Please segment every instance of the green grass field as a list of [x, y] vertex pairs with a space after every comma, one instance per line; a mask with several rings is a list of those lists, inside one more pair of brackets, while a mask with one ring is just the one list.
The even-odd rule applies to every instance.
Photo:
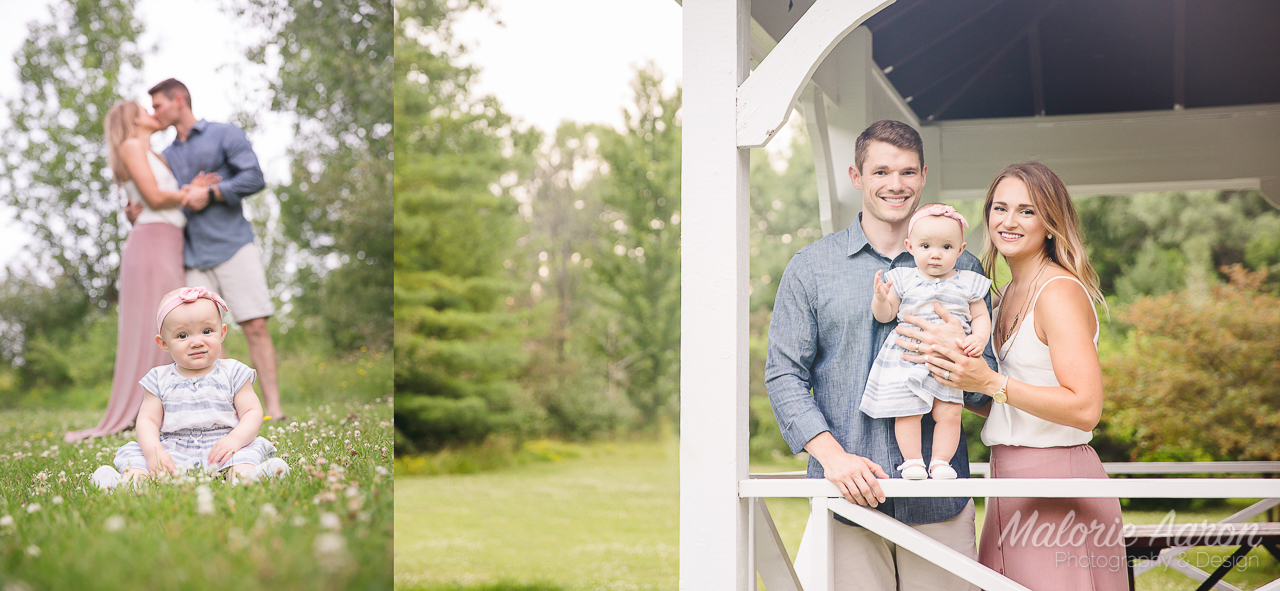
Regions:
[[[396, 507], [395, 585], [401, 591], [515, 591], [672, 590], [678, 589], [679, 498], [678, 443], [674, 441], [589, 444], [577, 458], [520, 465], [506, 470], [464, 475], [397, 476]], [[768, 507], [790, 552], [797, 548], [809, 510], [805, 499], [768, 499]], [[1256, 550], [1245, 559], [1249, 570], [1229, 574], [1226, 580], [1248, 591], [1280, 575], [1280, 565], [1263, 550]], [[1139, 591], [1194, 589], [1190, 579], [1162, 568], [1137, 578]], [[1216, 521], [1243, 507], [1243, 503], [1176, 515], [1178, 522]], [[1139, 511], [1125, 513], [1126, 522], [1160, 523], [1165, 511]], [[752, 471], [800, 470], [804, 465], [784, 460], [773, 464], [753, 464]], [[1189, 553], [1209, 561], [1229, 556], [1227, 549], [1197, 549]], [[979, 528], [984, 514], [979, 506]]]
[[[313, 359], [303, 355], [282, 356], [280, 382], [288, 422], [268, 421], [260, 434], [275, 443], [278, 454], [291, 465], [291, 472], [282, 478], [235, 488], [223, 480], [191, 476], [103, 493], [88, 481], [97, 466], [110, 464], [117, 448], [133, 438], [132, 432], [76, 444], [63, 442], [64, 431], [95, 425], [101, 410], [13, 410], [0, 412], [0, 588], [7, 590], [116, 589], [250, 590], [387, 589], [392, 586], [393, 506], [391, 369], [389, 355], [365, 352], [347, 359]], [[213, 503], [200, 507], [201, 487], [207, 487]]]

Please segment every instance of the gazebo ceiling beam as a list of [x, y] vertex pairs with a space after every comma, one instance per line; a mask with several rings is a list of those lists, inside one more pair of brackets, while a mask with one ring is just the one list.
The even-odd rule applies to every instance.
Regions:
[[1186, 58], [1185, 52], [1186, 44], [1186, 0], [1174, 0], [1174, 69], [1173, 73], [1174, 79], [1174, 109], [1179, 110], [1184, 108], [1186, 104], [1185, 92]]
[[[991, 3], [981, 10], [975, 13], [954, 27], [950, 28], [945, 34], [937, 36], [927, 43], [920, 46], [910, 53], [884, 68], [884, 73], [889, 74], [894, 70], [901, 67], [911, 60], [928, 51], [937, 45], [945, 41], [957, 33], [962, 31], [980, 18], [1004, 4], [1008, 0], [998, 0]], [[898, 11], [894, 13], [895, 18], [902, 15], [903, 11]], [[886, 23], [879, 28], [884, 28]]]
[[1040, 160], [1059, 174], [1074, 196], [1160, 191], [1213, 190], [1260, 190], [1268, 201], [1280, 208], [1280, 146], [1274, 138], [1280, 137], [1280, 103], [1245, 107], [1226, 107], [1114, 114], [1008, 118], [941, 122], [928, 127], [941, 131], [943, 148], [938, 162], [945, 174], [940, 177], [941, 200], [983, 198], [991, 176], [1010, 162]]
[[871, 16], [890, 4], [894, 0], [817, 0], [806, 12], [737, 90], [737, 142], [739, 148], [763, 147], [786, 122], [800, 94], [822, 61], [847, 34]]
[[1042, 117], [1046, 115], [1043, 68], [1042, 64], [1041, 47], [1038, 23], [1032, 25], [1028, 32], [1028, 43], [1033, 95], [1033, 114]]
[[1034, 29], [1038, 27], [1040, 21], [1059, 4], [1059, 0], [1055, 0], [1047, 5], [1033, 17], [1027, 27], [1017, 34], [1012, 36], [1006, 44], [994, 54], [967, 80], [945, 101], [930, 115], [926, 119], [926, 121], [933, 121], [938, 118], [960, 98], [964, 96], [973, 85], [992, 67]]

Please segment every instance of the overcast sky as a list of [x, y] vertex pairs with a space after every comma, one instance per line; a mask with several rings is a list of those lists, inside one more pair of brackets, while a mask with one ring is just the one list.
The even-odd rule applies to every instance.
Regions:
[[631, 103], [635, 67], [654, 61], [672, 88], [681, 79], [681, 7], [673, 0], [490, 0], [501, 26], [489, 14], [472, 11], [460, 18], [453, 34], [469, 48], [467, 61], [481, 68], [475, 89], [480, 94], [491, 94], [500, 100], [506, 111], [547, 132], [553, 132], [562, 120], [623, 125], [622, 108]]
[[[218, 121], [228, 121], [236, 111], [242, 92], [236, 85], [235, 65], [241, 66], [246, 83], [262, 86], [264, 71], [245, 61], [243, 48], [254, 32], [224, 14], [217, 8], [220, 3], [203, 0], [138, 0], [136, 15], [146, 28], [140, 44], [145, 48], [157, 46], [158, 51], [145, 56], [141, 83], [126, 94], [150, 108], [150, 99], [145, 90], [155, 83], [170, 77], [183, 81], [192, 92], [195, 117]], [[49, 7], [58, 0], [0, 0], [0, 10], [5, 16], [0, 22], [0, 103], [13, 99], [18, 93], [17, 70], [12, 58], [28, 36], [28, 23], [33, 21], [50, 22]], [[284, 151], [292, 135], [290, 122], [277, 116], [257, 121], [258, 128], [249, 135], [269, 183], [283, 181], [289, 172]], [[31, 238], [14, 219], [14, 211], [0, 204], [0, 271], [16, 257], [20, 257]], [[173, 130], [153, 136], [153, 146], [159, 151], [173, 140]], [[8, 111], [0, 105], [0, 126], [8, 126]]]

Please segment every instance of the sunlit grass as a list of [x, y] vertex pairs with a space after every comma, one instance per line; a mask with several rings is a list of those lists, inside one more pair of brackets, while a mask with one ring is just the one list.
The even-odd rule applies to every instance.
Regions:
[[[407, 591], [495, 591], [676, 590], [678, 585], [679, 504], [679, 442], [670, 437], [661, 441], [598, 443], [583, 446], [579, 457], [555, 461], [533, 462], [488, 472], [434, 476], [397, 476], [395, 588]], [[798, 546], [809, 511], [806, 499], [767, 499], [769, 509], [786, 547], [793, 553]], [[1228, 581], [1243, 589], [1254, 589], [1280, 575], [1280, 564], [1258, 548], [1249, 557], [1251, 569], [1226, 576]], [[1139, 591], [1168, 591], [1192, 588], [1191, 580], [1162, 568], [1137, 578]], [[1177, 513], [1177, 522], [1216, 521], [1242, 508], [1248, 501], [1234, 501], [1222, 507]], [[752, 472], [776, 472], [803, 469], [804, 463], [785, 456], [769, 463], [752, 463]], [[1166, 514], [1161, 511], [1126, 511], [1125, 520], [1134, 523], [1158, 523]], [[1226, 558], [1233, 549], [1197, 549], [1206, 560]], [[979, 531], [985, 514], [979, 499], [977, 522]]]

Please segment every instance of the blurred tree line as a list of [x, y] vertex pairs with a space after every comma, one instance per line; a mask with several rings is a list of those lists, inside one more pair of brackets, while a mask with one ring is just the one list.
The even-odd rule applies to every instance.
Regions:
[[[111, 105], [148, 87], [139, 74], [147, 53], [137, 43], [145, 28], [135, 15], [136, 0], [63, 0], [52, 5], [46, 18], [30, 23], [26, 40], [13, 58], [17, 66], [20, 91], [6, 102], [12, 120], [0, 133], [0, 199], [18, 211], [18, 219], [35, 238], [23, 261], [8, 266], [0, 291], [0, 405], [66, 402], [67, 392], [108, 392], [115, 352], [117, 277], [121, 248], [130, 228], [122, 213], [123, 194], [113, 185], [105, 155], [102, 120]], [[266, 83], [271, 110], [294, 116], [291, 180], [287, 186], [271, 187], [250, 199], [256, 231], [268, 254], [269, 281], [279, 309], [293, 312], [272, 326], [297, 329], [278, 346], [285, 355], [290, 345], [327, 348], [339, 354], [361, 348], [389, 349], [392, 263], [391, 206], [391, 6], [378, 2], [319, 3], [297, 0], [243, 0], [228, 7], [245, 24], [263, 32], [261, 44], [248, 48], [246, 58], [264, 65], [271, 54], [280, 66]], [[252, 128], [255, 112], [245, 112], [238, 123]], [[106, 402], [91, 396], [78, 402], [99, 405]]]
[[447, 445], [480, 443], [493, 434], [519, 438], [550, 434], [579, 438], [636, 427], [653, 428], [675, 413], [679, 365], [679, 190], [680, 156], [679, 91], [668, 91], [652, 65], [636, 72], [633, 105], [626, 110], [624, 130], [566, 122], [551, 135], [519, 128], [492, 97], [476, 96], [469, 89], [475, 70], [458, 65], [465, 50], [449, 34], [454, 19], [467, 8], [485, 9], [484, 2], [397, 1], [396, 45], [395, 361], [397, 448], [401, 451], [431, 451]]
[[[575, 439], [669, 426], [678, 412], [679, 328], [680, 95], [665, 88], [653, 66], [638, 69], [622, 129], [564, 121], [551, 135], [518, 126], [495, 99], [471, 91], [475, 70], [459, 65], [466, 51], [449, 33], [452, 23], [464, 9], [488, 10], [483, 1], [403, 0], [396, 4], [395, 388], [398, 453], [414, 453], [482, 443], [495, 437], [517, 440], [548, 435]], [[1275, 317], [1280, 253], [1280, 214], [1255, 191], [1171, 193], [1078, 199], [1086, 242], [1112, 305], [1101, 348], [1109, 395], [1108, 412], [1096, 440], [1107, 459], [1275, 459], [1275, 354], [1280, 343]], [[821, 238], [812, 152], [801, 124], [793, 122], [792, 144], [776, 152], [754, 151], [751, 166], [750, 388], [751, 454], [759, 459], [787, 453], [762, 386], [768, 326], [778, 279], [795, 251]], [[985, 458], [973, 419], [966, 422], [975, 459]], [[1241, 309], [1250, 311], [1229, 323], [1221, 316]], [[980, 203], [956, 204], [980, 216]], [[1180, 343], [1195, 334], [1196, 347]]]

